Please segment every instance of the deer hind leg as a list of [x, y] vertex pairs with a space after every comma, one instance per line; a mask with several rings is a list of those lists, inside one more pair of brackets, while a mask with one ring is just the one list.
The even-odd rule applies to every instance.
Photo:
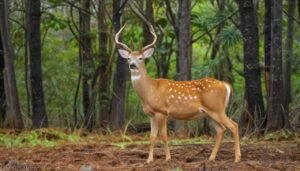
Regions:
[[151, 118], [151, 126], [150, 141], [150, 147], [149, 154], [148, 158], [147, 163], [149, 163], [153, 161], [153, 153], [154, 147], [158, 132], [158, 125], [157, 120], [154, 114]]
[[227, 116], [225, 113], [220, 114], [222, 115], [216, 114], [214, 114], [210, 116], [212, 119], [221, 125], [223, 125], [229, 129], [230, 129], [231, 132], [233, 136], [234, 141], [235, 157], [235, 162], [239, 162], [241, 159], [240, 145], [239, 136], [239, 131], [238, 124], [233, 121], [229, 118]]
[[171, 158], [170, 151], [168, 145], [167, 128], [167, 116], [166, 116], [162, 114], [158, 114], [157, 113], [156, 118], [158, 122], [158, 125], [161, 138], [164, 144], [164, 149], [166, 157], [166, 160], [170, 160]]
[[232, 127], [231, 129], [229, 128], [231, 131], [233, 135], [234, 140], [235, 152], [235, 162], [239, 162], [241, 159], [240, 145], [239, 134], [239, 128], [238, 124], [226, 116], [228, 120], [227, 122], [230, 122], [231, 124], [232, 125], [228, 124]]
[[215, 160], [217, 154], [220, 148], [222, 140], [223, 140], [224, 135], [226, 128], [224, 127], [225, 126], [215, 121], [213, 121], [214, 127], [216, 131], [216, 142], [212, 152], [209, 158], [210, 162], [211, 161]]

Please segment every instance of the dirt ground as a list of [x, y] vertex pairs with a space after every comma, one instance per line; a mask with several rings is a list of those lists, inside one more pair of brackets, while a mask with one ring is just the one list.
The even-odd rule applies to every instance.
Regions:
[[94, 170], [168, 170], [172, 170], [176, 171], [183, 170], [191, 170], [210, 171], [214, 170], [259, 171], [272, 171], [279, 170], [284, 171], [288, 170], [293, 171], [300, 171], [300, 147], [299, 142], [291, 141], [286, 141], [282, 142], [266, 142], [252, 143], [245, 145], [241, 144], [242, 160], [240, 163], [234, 163], [233, 143], [229, 142], [224, 142], [215, 162], [208, 162], [207, 160], [214, 144], [197, 144], [171, 145], [171, 153], [172, 159], [169, 161], [164, 161], [164, 155], [163, 146], [158, 143], [154, 151], [155, 157], [154, 161], [150, 164], [145, 164], [148, 153], [148, 145], [130, 145], [123, 149], [114, 145], [97, 143], [73, 144], [66, 144], [51, 148], [43, 148], [39, 147], [31, 148], [10, 148], [0, 147], [0, 171], [17, 170], [81, 170], [87, 171]]

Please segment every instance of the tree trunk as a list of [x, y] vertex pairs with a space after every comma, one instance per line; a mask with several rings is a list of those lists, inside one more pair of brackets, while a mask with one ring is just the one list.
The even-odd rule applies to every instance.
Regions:
[[[128, 65], [125, 59], [123, 59], [118, 53], [117, 57], [116, 72], [115, 70], [113, 85], [112, 100], [110, 116], [110, 122], [113, 129], [122, 129], [125, 123], [125, 107], [126, 83], [128, 71]], [[113, 23], [115, 32], [119, 31], [121, 24], [121, 19], [122, 11], [120, 10], [120, 6], [123, 1], [117, 0], [113, 0]]]
[[30, 80], [31, 94], [32, 114], [32, 128], [48, 127], [48, 121], [45, 104], [44, 100], [44, 96], [42, 80], [42, 76], [41, 55], [41, 51], [40, 28], [40, 20], [41, 16], [40, 5], [40, 0], [29, 0], [28, 11], [28, 19], [27, 23], [28, 39], [30, 62]]
[[285, 124], [285, 119], [286, 111], [284, 111], [284, 99], [283, 84], [282, 61], [282, 0], [271, 1], [271, 39], [271, 58], [270, 63], [271, 61], [270, 72], [270, 92], [268, 100], [267, 124], [266, 128], [266, 132], [271, 132], [276, 131], [283, 128]]
[[264, 66], [264, 71], [265, 87], [267, 94], [267, 96], [269, 96], [270, 90], [270, 68], [271, 62], [270, 64], [271, 54], [271, 1], [269, 0], [265, 0], [265, 16], [264, 35], [264, 59], [265, 57]]
[[107, 128], [108, 127], [109, 119], [109, 105], [110, 77], [109, 73], [107, 72], [108, 70], [109, 55], [107, 50], [108, 48], [108, 38], [107, 34], [108, 28], [106, 19], [105, 4], [106, 0], [102, 0], [97, 3], [99, 3], [97, 17], [98, 22], [99, 38], [99, 50], [100, 68], [99, 66], [100, 72], [99, 98], [100, 110], [100, 123], [101, 127]]
[[[220, 44], [219, 41], [215, 41], [214, 40], [212, 49], [211, 58], [212, 60], [216, 58], [217, 54], [218, 53]], [[225, 2], [227, 1], [222, 0], [221, 1], [217, 1], [219, 10], [220, 14], [221, 13], [223, 12], [225, 7]], [[225, 24], [219, 24], [216, 29], [215, 40], [217, 40], [217, 38], [222, 30], [224, 25]]]
[[[154, 22], [153, 11], [152, 0], [146, 0], [146, 6], [145, 13], [148, 20], [152, 25]], [[145, 23], [143, 23], [143, 30], [144, 38], [145, 42], [144, 40], [144, 45], [147, 45], [152, 42], [153, 38], [153, 37], [149, 30], [149, 26]]]
[[258, 50], [259, 46], [258, 41], [259, 41], [258, 32], [258, 27], [256, 13], [254, 5], [253, 0], [240, 0], [239, 3], [240, 14], [241, 24], [241, 31], [243, 36], [244, 44], [244, 62], [245, 84], [246, 104], [246, 108], [242, 115], [241, 120], [241, 130], [242, 134], [260, 134], [262, 126], [264, 121], [265, 115], [262, 95], [261, 84], [261, 79], [259, 61], [259, 54]]
[[289, 0], [288, 15], [288, 19], [287, 32], [285, 48], [285, 58], [283, 67], [284, 71], [284, 105], [285, 111], [289, 112], [289, 105], [291, 101], [291, 65], [293, 54], [293, 41], [294, 25], [294, 21], [292, 17], [290, 16], [294, 16], [295, 10], [295, 4], [296, 6], [295, 0]]
[[6, 116], [6, 101], [5, 97], [4, 80], [4, 68], [5, 70], [4, 61], [3, 47], [2, 43], [1, 32], [0, 33], [0, 128], [2, 128], [4, 127], [4, 123]]
[[191, 46], [189, 44], [191, 36], [190, 17], [191, 8], [191, 4], [190, 0], [180, 0], [181, 7], [179, 19], [179, 40], [178, 44], [179, 62], [179, 75], [178, 80], [190, 80], [191, 78], [191, 72], [190, 65], [191, 57], [190, 50]]
[[298, 2], [298, 14], [300, 17], [300, 0], [298, 0], [297, 4]]
[[7, 0], [0, 0], [0, 32], [2, 36], [2, 41], [4, 52], [4, 60], [5, 72], [4, 76], [5, 82], [5, 93], [7, 108], [7, 127], [10, 128], [22, 129], [24, 128], [24, 124], [22, 119], [22, 115], [20, 109], [19, 101], [18, 96], [16, 84], [16, 80], [14, 68], [14, 60], [15, 56], [11, 40], [11, 36], [9, 30], [8, 17], [8, 13], [9, 5]]
[[[177, 47], [178, 49], [178, 63], [179, 61], [178, 68], [179, 71], [178, 76], [178, 80], [190, 80], [191, 78], [191, 70], [190, 66], [191, 56], [191, 47], [189, 43], [191, 40], [190, 41], [191, 35], [190, 19], [191, 5], [191, 1], [189, 0], [179, 0], [179, 8], [178, 12], [179, 24], [179, 34]], [[186, 135], [188, 130], [187, 129], [187, 122], [185, 121], [177, 121], [175, 125], [175, 131], [179, 133], [177, 134], [182, 134]]]
[[82, 74], [83, 72], [82, 79], [82, 90], [83, 102], [84, 122], [84, 126], [87, 130], [91, 131], [93, 128], [95, 122], [94, 105], [95, 103], [94, 98], [94, 94], [91, 87], [92, 79], [94, 75], [94, 65], [92, 57], [92, 49], [90, 33], [90, 19], [91, 21], [90, 15], [85, 11], [90, 11], [91, 0], [81, 0], [81, 8], [85, 10], [79, 10], [80, 34], [79, 32], [80, 38], [80, 52], [81, 60]]

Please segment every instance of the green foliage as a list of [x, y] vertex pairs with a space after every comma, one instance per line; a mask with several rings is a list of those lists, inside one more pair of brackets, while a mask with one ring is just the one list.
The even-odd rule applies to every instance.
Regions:
[[38, 146], [49, 147], [53, 147], [58, 145], [63, 142], [76, 142], [80, 141], [80, 136], [76, 133], [67, 134], [63, 132], [52, 129], [41, 129], [39, 130], [35, 130], [27, 132], [26, 131], [19, 134], [14, 134], [0, 133], [0, 144], [1, 146], [10, 147], [33, 147]]
[[288, 130], [282, 130], [278, 131], [266, 134], [264, 138], [264, 140], [271, 141], [275, 141], [290, 140], [294, 140], [297, 136], [297, 134]]
[[[61, 0], [47, 0], [42, 3], [42, 23], [41, 27], [42, 39], [42, 58], [43, 82], [47, 112], [49, 117], [50, 126], [63, 126], [68, 127], [72, 126], [73, 118], [73, 109], [74, 97], [80, 70], [78, 54], [78, 43], [74, 36], [70, 31], [67, 23], [70, 17], [68, 4]], [[244, 94], [243, 59], [243, 46], [241, 33], [237, 27], [239, 24], [239, 17], [238, 13], [230, 19], [223, 22], [224, 19], [238, 9], [236, 1], [231, 0], [226, 1], [224, 10], [220, 11], [216, 1], [198, 1], [191, 12], [192, 34], [193, 39], [203, 35], [202, 37], [193, 44], [191, 70], [193, 79], [197, 79], [208, 76], [214, 77], [218, 71], [222, 71], [225, 61], [229, 59], [232, 66], [231, 76], [234, 89], [234, 95], [228, 113], [238, 119], [243, 107]], [[171, 40], [175, 38], [175, 33], [173, 27], [170, 22], [170, 18], [166, 16], [165, 1], [153, 1], [154, 15], [154, 21], [157, 27], [156, 31], [161, 42], [158, 42], [154, 56], [158, 61], [163, 58], [168, 54], [169, 50], [174, 50], [171, 55], [169, 73], [167, 77], [172, 79], [176, 78], [176, 53], [177, 47], [176, 43], [170, 44]], [[11, 21], [11, 29], [13, 42], [17, 56], [15, 62], [17, 82], [22, 112], [29, 126], [31, 118], [27, 113], [28, 102], [25, 83], [24, 58], [24, 31], [21, 25]], [[144, 37], [142, 25], [142, 21], [126, 6], [122, 17], [127, 26], [122, 36], [124, 42], [129, 46], [131, 38], [133, 40], [135, 49], [137, 49], [140, 41], [144, 41]], [[294, 40], [294, 48], [292, 60], [292, 100], [291, 107], [299, 105], [300, 99], [300, 58], [296, 57], [300, 55], [300, 38], [299, 29], [295, 27]], [[128, 89], [126, 103], [126, 117], [127, 123], [134, 124], [145, 122], [149, 122], [149, 118], [143, 112], [140, 100], [134, 91], [130, 81], [127, 81]], [[95, 69], [99, 64], [101, 59], [99, 59], [97, 17], [91, 15], [91, 31], [87, 35], [93, 40], [93, 47], [92, 52], [94, 59], [85, 65], [83, 74], [91, 79], [95, 74]], [[109, 29], [105, 31], [108, 35], [108, 48], [112, 49], [114, 30], [110, 18], [107, 18], [106, 23]], [[147, 60], [147, 69], [150, 76], [154, 78], [157, 74], [157, 67], [154, 58]], [[262, 1], [259, 1], [258, 15], [259, 31], [263, 33], [264, 10]], [[24, 20], [24, 12], [17, 7], [13, 7], [18, 10], [11, 10], [10, 18], [20, 22]], [[82, 109], [81, 88], [80, 88], [77, 105], [79, 116], [79, 122], [82, 121]], [[214, 43], [220, 43], [219, 51], [215, 58], [211, 60], [212, 47]], [[74, 23], [73, 28], [78, 35], [75, 25], [79, 27], [78, 18], [78, 9], [74, 8]], [[263, 62], [263, 37], [260, 33], [260, 61]], [[107, 100], [105, 104], [109, 104], [111, 92], [104, 92], [99, 96], [105, 96]], [[177, 18], [177, 1], [172, 1], [171, 5], [175, 15]], [[108, 14], [112, 14], [111, 1], [108, 1], [106, 8]], [[24, 139], [36, 139], [35, 144], [39, 143], [34, 132], [33, 134]], [[222, 24], [222, 30], [217, 36], [216, 32], [216, 27]], [[2, 137], [1, 142], [6, 143], [11, 142], [11, 140]], [[109, 74], [114, 73], [115, 65], [115, 57], [113, 63], [112, 70]], [[124, 141], [131, 141], [124, 132]], [[284, 16], [283, 26], [286, 27], [286, 16]], [[76, 135], [68, 140], [78, 140]], [[113, 56], [109, 50], [107, 57]], [[283, 39], [286, 34], [286, 30], [283, 30]], [[101, 105], [97, 105], [95, 110], [98, 110]]]
[[218, 36], [219, 40], [223, 45], [225, 48], [229, 48], [232, 47], [237, 44], [242, 42], [242, 37], [240, 32], [234, 25], [230, 25], [223, 28], [223, 29]]
[[48, 14], [47, 16], [42, 19], [43, 23], [42, 23], [44, 28], [48, 28], [48, 29], [50, 28], [55, 30], [56, 31], [62, 30], [66, 28], [67, 27], [67, 23], [66, 20], [59, 18], [53, 15]]
[[221, 58], [216, 58], [212, 60], [208, 60], [204, 61], [204, 64], [202, 64], [201, 69], [202, 70], [198, 70], [198, 68], [192, 68], [192, 73], [194, 73], [195, 77], [199, 78], [208, 77], [213, 77], [215, 73], [219, 66], [220, 62], [223, 59]]

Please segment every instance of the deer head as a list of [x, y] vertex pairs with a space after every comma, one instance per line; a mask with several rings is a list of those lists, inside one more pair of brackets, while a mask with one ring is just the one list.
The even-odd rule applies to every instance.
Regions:
[[150, 24], [150, 31], [154, 38], [152, 42], [148, 45], [144, 47], [138, 51], [134, 51], [129, 48], [128, 46], [123, 43], [119, 41], [119, 36], [125, 27], [125, 24], [117, 33], [115, 36], [115, 42], [118, 48], [118, 51], [122, 57], [128, 60], [129, 68], [132, 73], [136, 73], [140, 71], [140, 67], [143, 66], [144, 66], [144, 59], [151, 57], [154, 51], [154, 46], [157, 40], [157, 37], [154, 30], [152, 26]]

